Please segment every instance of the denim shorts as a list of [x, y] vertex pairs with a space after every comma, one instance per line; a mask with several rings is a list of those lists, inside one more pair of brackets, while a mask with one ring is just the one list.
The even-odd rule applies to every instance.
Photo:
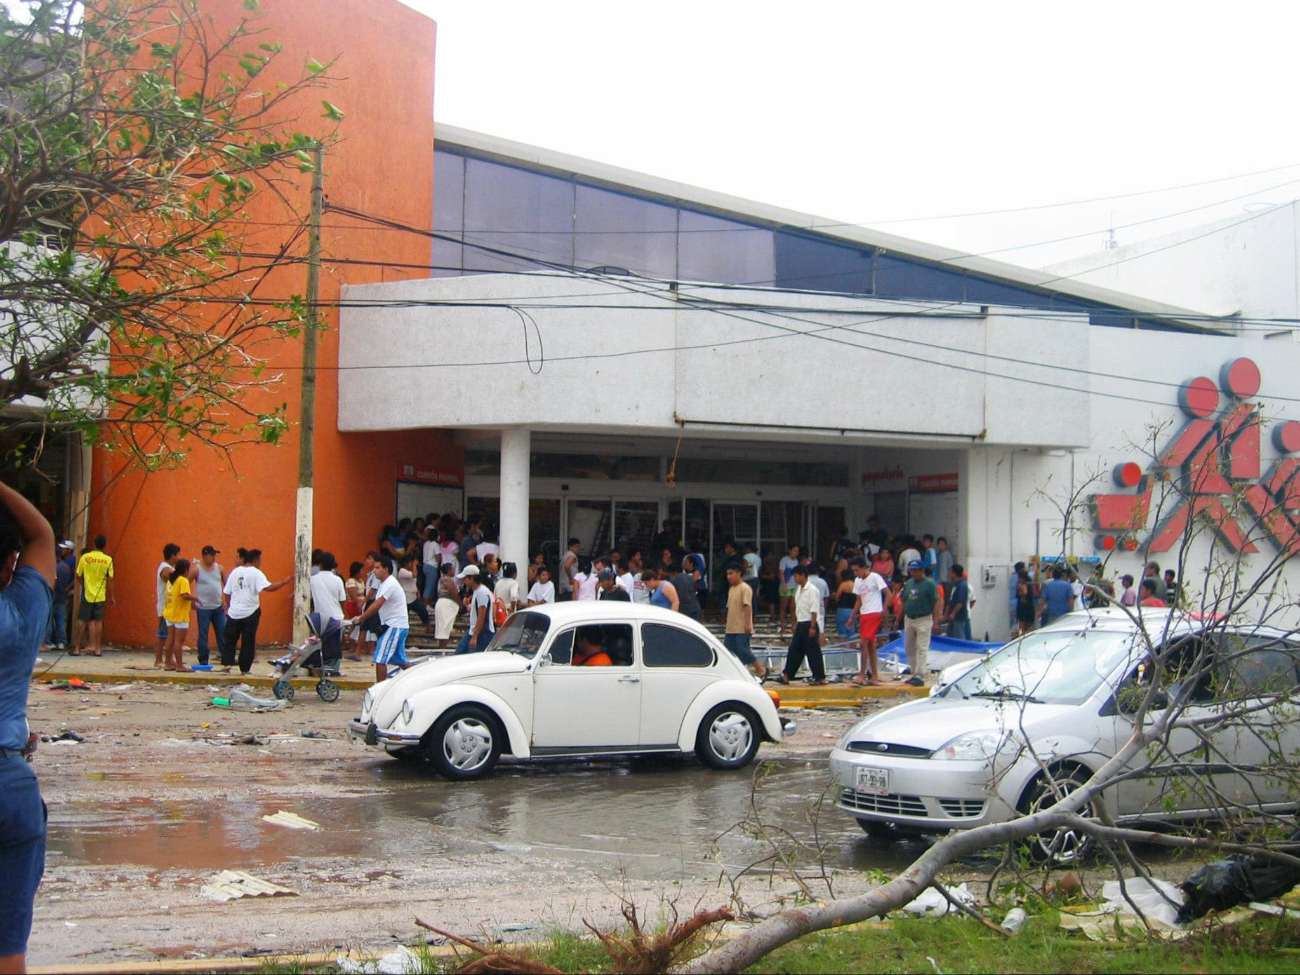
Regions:
[[34, 898], [44, 870], [46, 839], [46, 810], [34, 772], [21, 756], [7, 752], [0, 759], [0, 876], [4, 881], [0, 886], [0, 956], [25, 953], [32, 922]]
[[745, 665], [752, 665], [756, 663], [756, 658], [751, 649], [751, 636], [747, 634], [737, 634], [729, 633], [724, 635], [724, 646]]

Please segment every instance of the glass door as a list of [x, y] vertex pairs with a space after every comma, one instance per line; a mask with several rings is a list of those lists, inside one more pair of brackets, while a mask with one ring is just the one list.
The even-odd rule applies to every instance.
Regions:
[[759, 535], [759, 513], [760, 507], [758, 502], [712, 502], [712, 538], [710, 552], [710, 587], [713, 592], [720, 593], [725, 589], [725, 568], [726, 556], [723, 550], [725, 543], [730, 540], [736, 545], [736, 558], [741, 558], [747, 545], [758, 551]]
[[614, 546], [625, 560], [633, 551], [640, 550], [647, 564], [652, 564], [650, 546], [657, 533], [659, 518], [659, 501], [614, 501]]
[[580, 546], [580, 555], [589, 558], [605, 555], [610, 549], [612, 504], [611, 500], [571, 499], [567, 500], [567, 532], [569, 536], [578, 539]]

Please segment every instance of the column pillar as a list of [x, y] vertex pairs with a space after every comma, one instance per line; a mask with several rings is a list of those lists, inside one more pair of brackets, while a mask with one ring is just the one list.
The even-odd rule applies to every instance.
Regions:
[[500, 513], [499, 540], [502, 561], [514, 561], [522, 572], [528, 561], [531, 431], [526, 428], [503, 428], [501, 436], [500, 477]]

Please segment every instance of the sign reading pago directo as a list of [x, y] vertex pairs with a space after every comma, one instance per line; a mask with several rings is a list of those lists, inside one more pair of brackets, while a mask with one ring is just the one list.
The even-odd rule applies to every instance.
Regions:
[[[1256, 542], [1266, 537], [1286, 555], [1300, 552], [1300, 447], [1300, 421], [1286, 420], [1272, 426], [1273, 443], [1280, 455], [1266, 474], [1261, 471], [1261, 405], [1250, 401], [1260, 388], [1262, 375], [1255, 361], [1240, 357], [1222, 366], [1218, 382], [1202, 376], [1181, 385], [1178, 400], [1187, 419], [1145, 471], [1138, 463], [1121, 463], [1113, 469], [1114, 484], [1133, 493], [1098, 494], [1091, 497], [1099, 550], [1168, 552], [1187, 529], [1190, 518], [1210, 525], [1234, 552], [1257, 552]], [[1165, 493], [1154, 515], [1157, 525], [1148, 532], [1156, 481], [1164, 480], [1177, 487]]]

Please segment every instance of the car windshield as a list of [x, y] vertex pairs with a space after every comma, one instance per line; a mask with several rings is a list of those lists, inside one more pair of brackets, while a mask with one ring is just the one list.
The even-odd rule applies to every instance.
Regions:
[[542, 644], [550, 626], [550, 618], [544, 614], [533, 612], [517, 612], [511, 616], [498, 631], [486, 649], [490, 651], [513, 652], [532, 659]]
[[1071, 705], [1083, 703], [1132, 651], [1135, 637], [1131, 633], [1091, 629], [1076, 631], [1047, 631], [1030, 634], [994, 653], [952, 684], [944, 694], [958, 697], [1021, 700], [1050, 704]]

